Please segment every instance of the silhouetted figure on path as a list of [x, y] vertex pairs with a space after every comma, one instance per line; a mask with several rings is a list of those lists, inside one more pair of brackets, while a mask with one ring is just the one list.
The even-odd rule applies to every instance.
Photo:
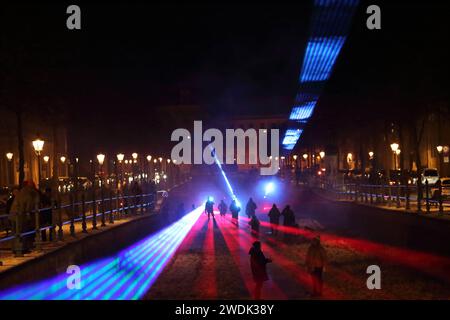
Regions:
[[283, 210], [281, 213], [281, 214], [283, 217], [283, 225], [286, 226], [290, 227], [294, 227], [296, 226], [295, 219], [295, 215], [293, 211], [291, 209], [289, 205], [287, 205]]
[[209, 198], [205, 204], [205, 212], [207, 213], [208, 217], [209, 220], [210, 218], [211, 214], [214, 220], [215, 219], [214, 216], [214, 202], [210, 199]]
[[309, 248], [308, 249], [306, 257], [306, 265], [309, 272], [312, 278], [312, 296], [322, 296], [323, 280], [323, 271], [325, 266], [327, 262], [327, 256], [325, 250], [321, 244], [319, 235], [313, 239]]
[[277, 229], [278, 227], [281, 214], [279, 210], [276, 205], [274, 203], [268, 214], [271, 226], [271, 232], [272, 234], [276, 234], [278, 231]]
[[272, 262], [271, 260], [266, 258], [261, 249], [261, 244], [259, 241], [255, 241], [252, 247], [249, 252], [250, 258], [250, 264], [254, 282], [255, 282], [255, 287], [254, 298], [258, 301], [261, 297], [261, 291], [263, 283], [269, 279], [266, 268], [266, 264]]
[[249, 220], [249, 224], [250, 226], [252, 231], [252, 235], [256, 237], [257, 239], [259, 236], [259, 231], [260, 223], [256, 215], [253, 215], [250, 221]]
[[246, 205], [246, 215], [250, 218], [255, 214], [257, 206], [255, 202], [254, 202], [252, 198], [250, 198]]
[[226, 214], [228, 208], [227, 207], [226, 202], [225, 204], [224, 200], [221, 200], [221, 201], [218, 207], [219, 211], [221, 216], [224, 217]]
[[232, 218], [235, 222], [237, 226], [238, 223], [238, 218], [240, 210], [240, 208], [237, 204], [236, 200], [232, 200], [231, 204], [229, 209], [232, 215]]

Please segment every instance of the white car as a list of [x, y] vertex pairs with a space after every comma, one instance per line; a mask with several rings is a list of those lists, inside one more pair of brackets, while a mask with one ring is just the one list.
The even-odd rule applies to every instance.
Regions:
[[421, 181], [423, 185], [425, 185], [427, 180], [429, 186], [433, 186], [438, 182], [439, 178], [438, 170], [433, 168], [427, 168], [423, 170], [421, 176]]

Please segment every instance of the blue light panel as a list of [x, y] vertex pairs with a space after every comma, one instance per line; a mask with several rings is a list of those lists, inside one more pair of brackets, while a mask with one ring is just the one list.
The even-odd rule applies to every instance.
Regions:
[[306, 120], [310, 118], [313, 112], [314, 108], [316, 104], [316, 101], [310, 101], [298, 106], [294, 107], [289, 118], [291, 120], [300, 120], [298, 121]]
[[304, 60], [300, 80], [301, 82], [318, 81], [323, 81], [328, 79], [341, 49], [344, 44], [346, 37], [342, 36], [335, 36], [331, 37], [322, 37], [309, 39]]
[[282, 144], [286, 150], [292, 150], [295, 145], [300, 137], [302, 133], [302, 130], [300, 129], [287, 129]]
[[[356, 8], [360, 0], [315, 0], [314, 3], [315, 8], [311, 22], [311, 29], [299, 78], [301, 88], [295, 99], [295, 104], [288, 119], [306, 123], [313, 113], [314, 108], [318, 101], [320, 92], [325, 82], [331, 75], [334, 65], [345, 42], [352, 18]], [[288, 150], [292, 150], [297, 142], [301, 134], [294, 134], [295, 129], [288, 129], [283, 140], [283, 147]]]

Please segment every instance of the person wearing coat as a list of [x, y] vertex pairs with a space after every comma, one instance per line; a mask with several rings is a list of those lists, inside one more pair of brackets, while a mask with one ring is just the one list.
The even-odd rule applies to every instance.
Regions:
[[309, 248], [308, 249], [306, 257], [306, 265], [312, 279], [312, 296], [322, 296], [323, 280], [323, 276], [322, 278], [324, 268], [327, 262], [327, 256], [325, 250], [321, 244], [319, 235], [313, 239]]
[[255, 294], [255, 299], [259, 300], [261, 297], [261, 293], [263, 282], [269, 280], [266, 267], [267, 263], [273, 262], [268, 257], [267, 259], [261, 249], [261, 244], [259, 241], [255, 241], [252, 246], [249, 252], [250, 258], [250, 265], [254, 282], [255, 282], [255, 289], [254, 296]]
[[224, 217], [226, 214], [227, 210], [227, 206], [225, 202], [223, 201], [225, 200], [221, 200], [221, 202], [219, 204], [218, 208], [221, 216]]
[[249, 222], [250, 228], [251, 226], [252, 231], [251, 231], [253, 235], [257, 238], [259, 237], [259, 231], [260, 223], [256, 215], [253, 215], [253, 216]]
[[238, 215], [239, 215], [240, 208], [237, 204], [236, 200], [233, 200], [230, 205], [230, 207], [229, 209], [232, 215], [232, 218], [236, 220], [238, 219]]
[[[281, 214], [279, 210], [276, 205], [274, 203], [268, 214], [270, 223], [271, 225], [271, 233], [274, 234], [278, 232], [277, 227], [278, 227]], [[274, 227], [275, 225], [275, 229]]]
[[246, 206], [246, 216], [247, 214], [248, 218], [253, 218], [251, 217], [255, 214], [257, 206], [255, 202], [254, 202], [252, 198], [250, 198]]
[[294, 227], [295, 225], [295, 217], [294, 213], [291, 209], [289, 205], [287, 205], [283, 210], [281, 214], [283, 217], [284, 218], [283, 223], [284, 226]]

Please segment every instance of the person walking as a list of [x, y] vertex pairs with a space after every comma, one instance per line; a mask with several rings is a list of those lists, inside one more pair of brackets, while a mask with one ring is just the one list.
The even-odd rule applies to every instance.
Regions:
[[262, 286], [264, 282], [269, 280], [266, 267], [267, 263], [273, 262], [268, 257], [267, 259], [261, 249], [261, 245], [260, 241], [255, 241], [249, 251], [250, 259], [250, 265], [254, 282], [255, 282], [254, 297], [257, 301], [261, 298], [261, 294]]
[[247, 201], [246, 210], [246, 214], [250, 220], [252, 218], [256, 211], [257, 206], [256, 204], [250, 196], [248, 203]]
[[251, 231], [252, 235], [256, 237], [257, 239], [259, 236], [259, 231], [260, 223], [256, 215], [253, 215], [250, 221], [249, 222], [250, 228], [251, 226]]
[[295, 215], [293, 211], [291, 209], [289, 205], [287, 205], [283, 210], [281, 213], [281, 214], [283, 217], [283, 224], [284, 226], [293, 227], [296, 225], [295, 222]]
[[238, 225], [238, 220], [240, 209], [240, 208], [237, 204], [236, 200], [234, 199], [233, 199], [230, 205], [230, 207], [229, 209], [232, 215], [232, 219], [234, 220], [236, 225]]
[[208, 220], [210, 219], [210, 215], [212, 215], [213, 219], [215, 219], [213, 210], [214, 206], [214, 202], [210, 199], [208, 199], [205, 204], [205, 212], [206, 212], [208, 216]]
[[312, 296], [317, 297], [322, 296], [323, 282], [323, 272], [327, 262], [327, 256], [325, 250], [321, 244], [320, 237], [316, 236], [312, 241], [308, 249], [306, 257], [306, 265], [309, 273], [310, 273], [312, 281]]
[[221, 217], [225, 217], [227, 210], [227, 206], [223, 199], [222, 198], [221, 202], [220, 202], [218, 207]]
[[278, 227], [281, 214], [275, 203], [274, 203], [268, 214], [270, 223], [271, 225], [271, 232], [272, 234], [276, 234], [278, 231]]

